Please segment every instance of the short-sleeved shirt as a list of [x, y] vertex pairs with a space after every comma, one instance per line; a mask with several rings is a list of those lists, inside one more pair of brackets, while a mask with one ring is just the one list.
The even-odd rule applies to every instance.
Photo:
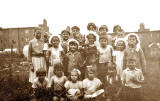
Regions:
[[144, 77], [141, 70], [136, 68], [133, 70], [129, 70], [131, 69], [127, 68], [123, 71], [121, 80], [125, 83], [125, 86], [133, 88], [140, 88], [141, 86], [141, 84], [136, 84], [131, 81], [132, 78], [134, 78], [138, 81], [140, 82], [144, 81]]
[[72, 83], [74, 82], [67, 80], [69, 81], [66, 81], [65, 85], [64, 85], [67, 90], [68, 94], [73, 96], [77, 94], [78, 94], [82, 93], [79, 91], [83, 88], [82, 81], [77, 81], [76, 83]]
[[84, 93], [85, 91], [85, 95], [86, 93], [87, 95], [95, 93], [102, 84], [102, 82], [97, 78], [92, 79], [94, 80], [90, 80], [87, 78], [83, 80], [83, 88], [85, 89]]

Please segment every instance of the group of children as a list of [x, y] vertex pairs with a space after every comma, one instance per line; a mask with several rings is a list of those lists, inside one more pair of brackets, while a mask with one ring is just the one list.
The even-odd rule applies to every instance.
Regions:
[[97, 32], [97, 30], [94, 23], [89, 23], [87, 27], [89, 31], [88, 35], [84, 36], [80, 33], [80, 29], [76, 26], [72, 27], [72, 32], [67, 30], [63, 30], [60, 35], [51, 35], [47, 43], [43, 43], [40, 38], [40, 30], [38, 29], [35, 30], [35, 39], [31, 40], [29, 44], [29, 55], [28, 60], [32, 63], [29, 80], [32, 84], [34, 91], [34, 100], [43, 101], [43, 100], [64, 101], [104, 101], [116, 101], [120, 100], [127, 101], [141, 101], [140, 90], [144, 79], [143, 75], [146, 71], [146, 63], [144, 55], [142, 50], [140, 46], [140, 42], [139, 38], [137, 34], [131, 33], [125, 36], [123, 31], [120, 26], [115, 26], [114, 30], [115, 34], [114, 38], [107, 34], [108, 29], [106, 25], [101, 26]]

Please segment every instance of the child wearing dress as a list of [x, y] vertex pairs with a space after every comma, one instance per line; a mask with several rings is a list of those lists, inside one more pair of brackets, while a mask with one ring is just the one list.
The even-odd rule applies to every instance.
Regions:
[[99, 99], [100, 101], [100, 97], [104, 91], [102, 88], [102, 83], [95, 75], [95, 71], [92, 69], [88, 71], [88, 77], [87, 78], [83, 80], [84, 95], [84, 99], [87, 101], [95, 101]]
[[49, 42], [52, 46], [48, 49], [47, 55], [48, 53], [48, 59], [50, 64], [48, 73], [48, 77], [49, 79], [53, 76], [54, 72], [53, 74], [54, 69], [54, 65], [58, 63], [62, 63], [64, 54], [63, 48], [61, 46], [60, 41], [60, 37], [57, 35], [53, 35], [49, 38]]
[[126, 66], [128, 58], [136, 58], [136, 67], [140, 69], [141, 69], [143, 74], [146, 72], [146, 61], [143, 50], [141, 49], [140, 44], [140, 40], [137, 34], [133, 33], [131, 33], [127, 35], [126, 38], [127, 42], [127, 46], [124, 52], [123, 65], [124, 63], [123, 68], [124, 69], [126, 69], [127, 66]]
[[104, 83], [105, 79], [105, 75], [106, 76], [108, 71], [108, 67], [112, 65], [112, 46], [111, 46], [107, 44], [108, 40], [107, 41], [107, 36], [105, 33], [104, 35], [100, 35], [99, 41], [100, 43], [100, 47], [98, 47], [99, 56], [98, 67], [97, 65], [98, 72], [98, 76], [100, 80]]
[[66, 95], [68, 99], [68, 101], [82, 101], [83, 92], [83, 88], [82, 81], [80, 81], [80, 76], [81, 74], [79, 70], [78, 69], [74, 69], [70, 72], [70, 76], [68, 80], [69, 81], [66, 81], [65, 85], [64, 85], [66, 89]]
[[36, 79], [35, 78], [32, 86], [33, 90], [33, 94], [34, 96], [33, 101], [47, 101], [49, 98], [49, 81], [47, 77], [46, 79], [46, 70], [42, 68], [41, 68], [37, 70], [36, 73], [37, 78]]
[[64, 85], [67, 80], [67, 78], [65, 75], [64, 77], [63, 66], [61, 63], [57, 63], [59, 64], [55, 64], [55, 69], [54, 67], [55, 71], [54, 69], [55, 75], [53, 75], [50, 81], [50, 85], [53, 96], [53, 101], [64, 101], [66, 97], [65, 95], [66, 91]]
[[129, 60], [128, 58], [127, 64], [127, 68], [123, 71], [122, 76], [122, 82], [124, 87], [122, 88], [124, 88], [123, 92], [124, 90], [123, 95], [123, 101], [143, 101], [141, 97], [142, 97], [141, 94], [141, 90], [142, 84], [144, 80], [144, 79], [141, 69], [138, 69], [136, 65], [136, 58], [130, 58]]
[[126, 40], [125, 42], [124, 38], [120, 38], [116, 40], [115, 41], [115, 47], [116, 47], [114, 51], [113, 52], [113, 61], [116, 65], [117, 76], [121, 78], [123, 69], [123, 63], [124, 51], [126, 47]]

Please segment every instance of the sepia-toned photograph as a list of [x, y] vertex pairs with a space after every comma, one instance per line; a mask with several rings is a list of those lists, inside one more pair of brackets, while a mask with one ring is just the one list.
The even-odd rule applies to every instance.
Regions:
[[0, 101], [160, 101], [160, 22], [160, 14], [158, 13], [160, 9], [160, 2], [157, 0], [3, 0], [0, 7], [1, 11], [0, 20]]

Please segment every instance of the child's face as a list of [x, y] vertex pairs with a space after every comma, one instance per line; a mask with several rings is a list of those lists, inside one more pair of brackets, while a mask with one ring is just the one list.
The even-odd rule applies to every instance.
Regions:
[[92, 25], [88, 28], [90, 28], [90, 30], [94, 31], [94, 27]]
[[39, 81], [43, 81], [45, 77], [45, 74], [39, 74], [38, 77]]
[[129, 60], [127, 66], [128, 64], [129, 69], [133, 70], [134, 68], [135, 70], [136, 62], [135, 60]]
[[137, 40], [135, 36], [132, 36], [128, 37], [128, 45], [133, 46], [135, 46], [137, 44]]
[[52, 44], [54, 47], [58, 47], [60, 41], [58, 37], [53, 37], [52, 40]]
[[55, 74], [59, 77], [61, 77], [63, 73], [62, 70], [55, 70]]
[[63, 35], [62, 36], [64, 40], [68, 40], [69, 38], [69, 33], [65, 32], [61, 34]]
[[71, 79], [73, 82], [77, 81], [78, 77], [78, 76], [77, 72], [71, 72]]
[[88, 73], [88, 78], [91, 80], [93, 80], [95, 76], [94, 73]]
[[93, 43], [92, 44], [96, 41], [95, 40], [94, 36], [89, 36], [88, 39], [89, 43]]
[[102, 38], [99, 40], [101, 47], [106, 47], [107, 43], [107, 39], [103, 38]]
[[75, 52], [78, 48], [77, 44], [73, 43], [70, 43], [69, 45], [69, 49], [71, 52]]
[[75, 33], [79, 31], [75, 28], [71, 31]]
[[122, 41], [118, 41], [116, 46], [117, 50], [118, 50], [122, 51], [125, 47], [125, 43]]
[[100, 33], [106, 33], [108, 31], [104, 28], [101, 28], [100, 31]]

